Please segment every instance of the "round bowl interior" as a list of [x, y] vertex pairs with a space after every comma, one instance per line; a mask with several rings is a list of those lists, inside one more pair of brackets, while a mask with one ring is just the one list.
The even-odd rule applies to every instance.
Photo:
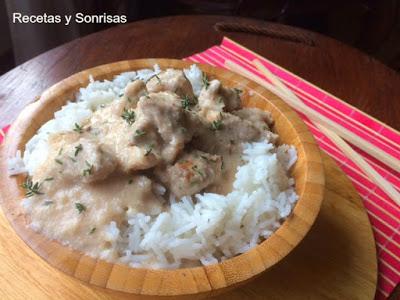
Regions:
[[1, 202], [4, 212], [17, 233], [31, 248], [51, 265], [76, 278], [99, 287], [142, 296], [180, 296], [184, 298], [198, 297], [214, 295], [245, 282], [258, 275], [281, 260], [302, 240], [313, 224], [320, 208], [324, 189], [324, 171], [318, 146], [304, 123], [292, 109], [276, 96], [250, 80], [231, 72], [206, 65], [198, 65], [211, 78], [217, 78], [225, 85], [239, 88], [245, 91], [242, 102], [245, 107], [256, 107], [271, 112], [275, 122], [274, 130], [280, 135], [280, 142], [296, 146], [298, 154], [298, 160], [292, 170], [299, 199], [291, 215], [273, 235], [251, 250], [245, 253], [217, 264], [201, 267], [172, 270], [156, 270], [133, 268], [92, 258], [46, 238], [27, 227], [28, 221], [22, 210], [19, 200], [25, 196], [19, 186], [24, 179], [23, 175], [11, 177], [7, 176], [6, 157], [13, 157], [18, 149], [23, 151], [25, 143], [32, 137], [41, 125], [53, 117], [54, 112], [68, 101], [72, 99], [79, 88], [88, 84], [90, 74], [97, 80], [108, 79], [122, 72], [150, 67], [157, 63], [162, 69], [167, 67], [180, 68], [189, 67], [192, 63], [179, 60], [163, 59], [143, 59], [137, 60], [125, 61], [104, 65], [80, 72], [62, 81], [45, 91], [39, 99], [25, 108], [11, 127], [1, 154], [0, 176]]

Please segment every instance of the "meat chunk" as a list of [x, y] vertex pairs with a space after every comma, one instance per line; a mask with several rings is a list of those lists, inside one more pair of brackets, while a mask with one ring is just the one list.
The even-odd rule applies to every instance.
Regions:
[[214, 182], [221, 174], [222, 157], [218, 155], [213, 155], [197, 150], [195, 150], [188, 153], [183, 154], [180, 158], [174, 165], [170, 165], [166, 167], [160, 167], [156, 169], [155, 173], [161, 182], [163, 182], [176, 197], [180, 198], [184, 196], [196, 194]]
[[95, 112], [90, 120], [90, 123], [86, 126], [90, 129], [89, 133], [102, 138], [98, 140], [104, 150], [112, 154], [118, 165], [118, 170], [124, 173], [128, 173], [135, 170], [142, 170], [150, 168], [156, 165], [159, 160], [155, 157], [151, 155], [145, 155], [146, 151], [147, 150], [132, 144], [132, 138], [135, 133], [135, 125], [137, 117], [136, 110], [138, 109], [127, 108], [123, 105], [129, 103], [124, 99], [116, 101], [107, 107]]
[[271, 130], [274, 123], [271, 114], [257, 108], [244, 108], [239, 110], [234, 111], [231, 113], [237, 116], [243, 120], [247, 120], [248, 121], [261, 132], [262, 138], [274, 143], [278, 140], [278, 135], [272, 132]]
[[126, 173], [137, 170], [144, 170], [152, 167], [161, 162], [172, 162], [180, 152], [184, 146], [192, 137], [192, 129], [186, 129], [189, 123], [191, 112], [183, 110], [181, 100], [176, 94], [169, 92], [159, 92], [141, 96], [135, 109], [124, 106], [130, 104], [126, 100], [122, 99], [116, 101], [107, 107], [95, 112], [91, 118], [89, 124], [85, 127], [90, 128], [90, 133], [102, 137], [99, 141], [103, 149], [113, 155], [118, 163], [118, 169]]
[[155, 94], [151, 93], [145, 98], [141, 98], [137, 105], [136, 116], [137, 118], [133, 127], [134, 133], [132, 140], [132, 144], [143, 150], [142, 154], [143, 158], [149, 157], [153, 157], [158, 161], [162, 161], [166, 163], [170, 163], [174, 161], [177, 156], [183, 149], [185, 144], [191, 140], [193, 132], [188, 126], [189, 118], [189, 113], [183, 110], [179, 99], [176, 94], [169, 92], [160, 92]]
[[259, 140], [266, 137], [271, 133], [267, 130], [264, 130], [250, 121], [229, 113], [220, 113], [217, 120], [210, 122], [204, 121], [203, 126], [198, 128], [193, 138], [192, 145], [196, 148], [209, 153], [230, 153], [237, 149], [237, 146], [244, 142], [250, 142]]
[[181, 98], [188, 97], [194, 97], [192, 87], [190, 83], [181, 70], [169, 69], [160, 73], [156, 75], [149, 80], [146, 85], [149, 92], [153, 92], [154, 93], [162, 91], [168, 91], [178, 94]]
[[111, 104], [115, 107], [116, 111], [117, 109], [116, 113], [121, 114], [123, 111], [123, 109], [136, 108], [137, 102], [139, 101], [140, 97], [144, 96], [148, 94], [145, 83], [141, 80], [135, 80], [126, 86], [123, 94], [119, 100]]
[[109, 106], [95, 112], [91, 118], [90, 122], [83, 128], [88, 130], [86, 134], [102, 138], [98, 138], [98, 142], [101, 146], [103, 150], [111, 154], [117, 163], [117, 169], [124, 173], [128, 173], [134, 170], [141, 170], [153, 167], [158, 162], [151, 157], [147, 157], [143, 158], [142, 151], [139, 147], [135, 147], [131, 142], [132, 136], [134, 131], [133, 128], [136, 118], [135, 110], [131, 108], [125, 108], [126, 100], [121, 99], [115, 101]]
[[109, 174], [113, 172], [116, 166], [116, 162], [110, 154], [103, 151], [97, 142], [89, 138], [82, 137], [77, 133], [63, 133], [50, 136], [49, 143], [49, 155], [44, 164], [39, 167], [34, 176], [35, 181], [42, 181], [49, 178], [60, 180], [73, 181], [80, 181], [88, 183], [105, 179]]
[[217, 120], [220, 113], [224, 111], [230, 112], [236, 109], [240, 108], [241, 102], [240, 98], [239, 93], [232, 89], [223, 87], [220, 81], [216, 80], [210, 81], [208, 86], [204, 86], [200, 93], [198, 100], [198, 104], [200, 109], [200, 114], [210, 122]]
[[241, 106], [241, 100], [240, 95], [242, 91], [236, 88], [229, 88], [222, 86], [220, 88], [220, 94], [224, 101], [225, 107], [225, 111], [230, 112], [239, 109]]
[[241, 118], [242, 119], [247, 120], [251, 122], [259, 128], [265, 130], [265, 129], [270, 130], [273, 124], [273, 120], [271, 114], [268, 112], [261, 110], [257, 108], [242, 108], [242, 109], [234, 111], [231, 113]]

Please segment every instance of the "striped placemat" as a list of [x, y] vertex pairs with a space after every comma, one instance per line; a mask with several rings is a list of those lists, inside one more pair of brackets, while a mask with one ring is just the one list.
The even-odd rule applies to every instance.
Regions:
[[[272, 73], [276, 75], [304, 101], [310, 107], [358, 135], [386, 153], [400, 160], [400, 133], [343, 101], [317, 87], [261, 56], [225, 37], [219, 46], [214, 46], [201, 53], [190, 56], [187, 60], [223, 67], [225, 60], [229, 59], [239, 64], [258, 76], [263, 77], [251, 64], [252, 59], [258, 58]], [[299, 112], [301, 116], [315, 137], [321, 148], [332, 157], [349, 177], [362, 198], [372, 224], [378, 249], [379, 263], [379, 273], [377, 299], [385, 299], [400, 281], [400, 208], [379, 188], [364, 175], [362, 171], [337, 148], [333, 143], [318, 130], [308, 118]], [[400, 174], [378, 161], [353, 145], [355, 150], [359, 153], [385, 178], [394, 185], [396, 189], [400, 191]], [[0, 131], [0, 144], [8, 128], [8, 127]]]
[[[212, 47], [202, 52], [188, 57], [191, 61], [224, 67], [225, 60], [229, 59], [244, 67], [256, 75], [268, 80], [250, 63], [257, 57], [273, 74], [277, 76], [311, 108], [353, 132], [362, 138], [368, 141], [385, 153], [398, 159], [400, 164], [400, 133], [343, 101], [324, 91], [276, 64], [233, 41], [225, 37], [220, 45]], [[308, 118], [299, 112], [301, 116], [315, 137], [321, 148], [332, 157], [349, 177], [362, 198], [370, 219], [374, 232], [379, 260], [379, 271], [377, 299], [384, 299], [388, 297], [394, 288], [400, 281], [400, 208], [378, 187], [322, 133], [313, 124]], [[355, 146], [352, 147], [359, 153], [385, 178], [394, 185], [396, 189], [400, 191], [400, 174], [364, 152]]]

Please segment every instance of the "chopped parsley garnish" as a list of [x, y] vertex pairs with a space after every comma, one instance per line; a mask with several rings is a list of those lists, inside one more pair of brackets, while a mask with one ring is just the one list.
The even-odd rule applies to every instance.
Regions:
[[88, 163], [90, 162], [85, 161], [85, 165], [86, 164], [88, 168], [84, 169], [83, 172], [83, 176], [87, 176], [92, 174], [93, 170], [93, 166], [94, 168], [93, 164]]
[[50, 181], [54, 180], [54, 177], [48, 177], [43, 180], [45, 181]]
[[82, 144], [79, 144], [79, 145], [75, 147], [75, 151], [74, 156], [76, 157], [79, 153], [79, 152], [83, 150], [83, 148]]
[[80, 133], [84, 132], [83, 131], [83, 127], [81, 126], [77, 123], [76, 124], [75, 122], [73, 131]]
[[197, 100], [195, 96], [192, 100], [189, 96], [185, 95], [187, 96], [184, 96], [182, 100], [181, 101], [181, 102], [183, 109], [188, 110], [190, 110], [190, 107], [196, 104], [197, 102]]
[[89, 234], [92, 234], [96, 231], [96, 227], [93, 227], [89, 232]]
[[128, 184], [132, 184], [133, 183], [133, 179], [129, 179]]
[[189, 110], [191, 105], [190, 98], [187, 96], [185, 96], [181, 101], [182, 107], [183, 109], [188, 110]]
[[[124, 96], [124, 93], [121, 93], [117, 96], [121, 97]], [[128, 100], [129, 100], [129, 99], [128, 98]]]
[[61, 147], [58, 152], [58, 155], [61, 155], [63, 151], [63, 147]]
[[191, 186], [193, 186], [201, 182], [197, 181], [199, 180], [195, 180], [191, 182], [190, 185]]
[[78, 202], [75, 203], [75, 208], [78, 210], [79, 214], [80, 214], [85, 211], [86, 211], [86, 206]]
[[144, 135], [147, 133], [145, 131], [138, 129], [135, 131], [135, 137], [139, 137]]
[[43, 204], [43, 205], [48, 206], [54, 203], [52, 202], [54, 201], [47, 200], [49, 201], [45, 201]]
[[27, 176], [24, 183], [22, 183], [21, 187], [25, 189], [25, 196], [27, 197], [31, 197], [35, 195], [41, 195], [43, 194], [40, 190], [42, 184], [38, 182], [35, 182], [35, 183], [28, 177]]
[[155, 77], [158, 81], [159, 84], [161, 84], [161, 80], [159, 76], [156, 74], [152, 75], [146, 82], [147, 83], [148, 82]]
[[128, 109], [124, 108], [124, 110], [121, 116], [129, 125], [132, 125], [135, 121], [135, 113], [133, 109]]
[[202, 75], [202, 81], [203, 85], [205, 88], [207, 90], [210, 84], [208, 79], [206, 75], [205, 74], [204, 72]]
[[212, 122], [211, 126], [211, 130], [216, 131], [216, 130], [220, 130], [222, 128], [223, 122], [222, 124], [222, 119], [218, 119], [220, 120], [214, 121]]
[[144, 155], [144, 156], [148, 156], [152, 151], [153, 149], [153, 145], [149, 145]]
[[198, 174], [202, 177], [204, 177], [204, 174], [199, 170], [197, 165], [194, 165], [192, 168], [192, 170]]
[[218, 160], [214, 157], [208, 157], [204, 155], [200, 155], [200, 157], [206, 161], [210, 161], [214, 163]]
[[63, 165], [63, 163], [59, 158], [58, 160], [56, 157], [55, 162], [61, 165]]
[[238, 96], [240, 96], [241, 95], [243, 91], [242, 90], [237, 88], [233, 88], [233, 89], [237, 95]]
[[180, 129], [182, 133], [186, 133], [187, 132], [187, 128], [183, 127], [180, 128]]

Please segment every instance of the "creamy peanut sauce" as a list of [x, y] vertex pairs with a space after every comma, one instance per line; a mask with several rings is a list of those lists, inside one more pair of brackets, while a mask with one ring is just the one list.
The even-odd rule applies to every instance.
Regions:
[[272, 120], [269, 114], [256, 108], [241, 109], [240, 92], [234, 89], [223, 87], [218, 80], [212, 80], [204, 86], [198, 98], [194, 96], [191, 84], [180, 70], [169, 69], [150, 79], [147, 83], [137, 80], [128, 84], [123, 95], [110, 104], [100, 108], [82, 124], [76, 124], [74, 131], [52, 134], [49, 139], [49, 153], [45, 162], [36, 170], [31, 180], [32, 185], [39, 183], [39, 189], [27, 201], [25, 206], [30, 215], [33, 227], [47, 236], [61, 241], [91, 255], [112, 259], [121, 255], [110, 250], [117, 241], [106, 236], [103, 229], [114, 220], [119, 228], [127, 225], [127, 216], [138, 213], [157, 215], [169, 208], [168, 200], [171, 195], [178, 199], [183, 196], [206, 192], [225, 194], [231, 191], [236, 169], [240, 163], [241, 143], [265, 139], [274, 142], [277, 136], [270, 131]]

